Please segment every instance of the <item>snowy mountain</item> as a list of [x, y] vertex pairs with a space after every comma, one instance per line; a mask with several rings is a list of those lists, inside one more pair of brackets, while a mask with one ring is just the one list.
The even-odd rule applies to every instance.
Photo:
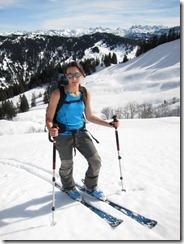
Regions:
[[[91, 28], [86, 30], [82, 29], [73, 31], [69, 30], [42, 32], [44, 31], [39, 31], [32, 33], [22, 33], [18, 32], [7, 36], [0, 36], [0, 96], [4, 98], [3, 89], [11, 87], [10, 90], [6, 91], [8, 98], [11, 96], [13, 89], [14, 96], [17, 92], [17, 85], [21, 85], [24, 90], [29, 89], [36, 86], [35, 81], [48, 82], [53, 74], [59, 66], [71, 59], [76, 59], [87, 63], [94, 67], [90, 70], [86, 71], [87, 75], [95, 71], [97, 63], [104, 65], [105, 56], [110, 55], [116, 55], [116, 62], [118, 63], [123, 62], [125, 58], [130, 59], [134, 58], [137, 50], [140, 46], [142, 40], [146, 40], [156, 35], [156, 41], [153, 39], [155, 43], [159, 41], [162, 43], [166, 42], [166, 36], [169, 40], [168, 41], [174, 40], [173, 37], [173, 33], [177, 34], [181, 33], [179, 27], [174, 29], [164, 28], [161, 26], [155, 26], [151, 27], [147, 26], [132, 26], [128, 31], [122, 30], [120, 28], [115, 31], [108, 29], [97, 28], [93, 29]], [[45, 73], [48, 76], [44, 77]]]
[[[175, 40], [175, 41], [160, 45], [144, 54], [125, 63], [114, 65], [104, 69], [99, 65], [97, 68], [98, 71], [84, 79], [82, 84], [89, 89], [92, 95], [92, 104], [94, 113], [101, 116], [101, 110], [104, 108], [109, 107], [115, 110], [125, 108], [129, 103], [144, 104], [152, 104], [154, 108], [160, 106], [160, 110], [167, 109], [167, 116], [175, 115], [179, 116], [180, 106], [180, 40]], [[41, 87], [29, 90], [31, 91], [24, 92], [31, 106], [31, 102], [32, 94], [35, 93], [39, 102], [44, 108], [43, 97], [39, 97], [40, 92], [43, 95], [47, 85]], [[19, 100], [19, 95], [18, 95], [11, 99], [16, 107]], [[30, 121], [38, 115], [30, 114]], [[38, 126], [37, 131], [44, 130]], [[177, 113], [173, 113], [174, 110], [178, 111]], [[24, 117], [24, 114], [20, 115]], [[3, 134], [3, 130], [0, 134]], [[169, 113], [169, 111], [173, 112]]]
[[[1, 56], [0, 63], [0, 87], [7, 87], [14, 84], [24, 84], [31, 85], [31, 77], [34, 79], [39, 79], [38, 75], [41, 75], [45, 72], [49, 73], [46, 69], [53, 69], [61, 65], [71, 59], [84, 60], [87, 58], [91, 63], [92, 54], [96, 55], [94, 62], [96, 62], [96, 58], [100, 59], [99, 62], [101, 62], [102, 57], [109, 53], [118, 52], [118, 62], [122, 61], [125, 54], [129, 55], [138, 46], [138, 42], [108, 33], [96, 33], [92, 35], [86, 35], [79, 37], [64, 37], [58, 36], [36, 35], [14, 35], [6, 37], [4, 36], [0, 36], [0, 52]], [[45, 79], [49, 79], [48, 75]], [[52, 75], [51, 71], [49, 75]]]
[[24, 31], [9, 32], [0, 33], [0, 35], [4, 36], [13, 35], [11, 34], [18, 35], [27, 35], [31, 36], [38, 35], [60, 36], [67, 37], [79, 37], [85, 35], [90, 35], [94, 34], [98, 32], [103, 33], [109, 33], [123, 37], [127, 35], [138, 34], [139, 32], [139, 35], [144, 34], [155, 34], [166, 32], [171, 28], [162, 25], [154, 26], [150, 26], [146, 25], [144, 26], [138, 25], [134, 25], [129, 28], [125, 29], [121, 28], [114, 29], [98, 27], [94, 28], [83, 28], [71, 30], [72, 29], [52, 30], [37, 30], [32, 32]]

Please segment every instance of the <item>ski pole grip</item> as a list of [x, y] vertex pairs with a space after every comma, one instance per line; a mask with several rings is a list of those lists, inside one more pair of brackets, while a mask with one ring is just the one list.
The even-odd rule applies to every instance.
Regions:
[[112, 118], [114, 122], [118, 122], [117, 117], [117, 115], [114, 115]]
[[[55, 141], [55, 137], [51, 137], [50, 134], [51, 133], [48, 133], [48, 137], [50, 142], [54, 142]], [[53, 128], [57, 128], [58, 127], [55, 123], [52, 127]]]
[[[117, 115], [115, 115], [112, 117], [113, 121], [114, 122], [118, 122]], [[114, 127], [117, 131], [117, 127], [115, 126]]]

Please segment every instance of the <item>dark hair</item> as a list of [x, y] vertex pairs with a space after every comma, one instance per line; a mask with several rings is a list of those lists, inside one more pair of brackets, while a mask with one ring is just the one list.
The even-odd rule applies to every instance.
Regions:
[[86, 76], [86, 75], [82, 66], [79, 62], [73, 61], [72, 61], [66, 66], [65, 73], [66, 74], [68, 68], [70, 67], [74, 67], [78, 68], [80, 72], [81, 72], [84, 77]]

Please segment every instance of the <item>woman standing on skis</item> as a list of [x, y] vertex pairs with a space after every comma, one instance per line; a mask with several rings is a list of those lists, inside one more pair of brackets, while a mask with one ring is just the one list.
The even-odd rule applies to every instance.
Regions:
[[[88, 163], [88, 168], [85, 175], [84, 184], [87, 190], [91, 192], [96, 198], [103, 199], [105, 198], [104, 194], [98, 187], [98, 180], [101, 163], [101, 159], [92, 141], [85, 128], [85, 124], [84, 113], [87, 120], [93, 123], [111, 128], [119, 126], [119, 122], [113, 122], [109, 123], [94, 115], [92, 112], [90, 101], [91, 101], [90, 92], [85, 88], [86, 94], [82, 94], [81, 83], [85, 75], [83, 68], [78, 62], [72, 61], [74, 62], [69, 63], [66, 69], [65, 75], [68, 80], [68, 85], [66, 85], [64, 89], [66, 94], [66, 101], [58, 111], [57, 107], [60, 97], [60, 90], [56, 89], [51, 96], [46, 117], [46, 123], [50, 136], [56, 138], [56, 147], [61, 159], [61, 166], [59, 170], [59, 173], [63, 187], [70, 197], [76, 200], [81, 200], [81, 197], [75, 186], [75, 182], [73, 178], [73, 147], [75, 147], [86, 159]], [[59, 125], [62, 125], [62, 132], [59, 131], [60, 127], [54, 128], [54, 123], [55, 113]], [[63, 131], [63, 125], [65, 129]]]

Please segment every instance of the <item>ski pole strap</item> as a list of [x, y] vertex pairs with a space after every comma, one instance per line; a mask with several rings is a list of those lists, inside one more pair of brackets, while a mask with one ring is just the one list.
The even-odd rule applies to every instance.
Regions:
[[84, 131], [88, 132], [91, 136], [96, 142], [96, 143], [100, 143], [99, 142], [85, 127], [83, 127], [79, 130], [74, 130], [70, 131], [72, 132], [73, 141], [74, 155], [75, 157], [76, 153], [76, 135], [78, 132], [79, 131]]
[[95, 143], [99, 143], [99, 142], [86, 128], [85, 131], [89, 133], [92, 138], [97, 142]]

